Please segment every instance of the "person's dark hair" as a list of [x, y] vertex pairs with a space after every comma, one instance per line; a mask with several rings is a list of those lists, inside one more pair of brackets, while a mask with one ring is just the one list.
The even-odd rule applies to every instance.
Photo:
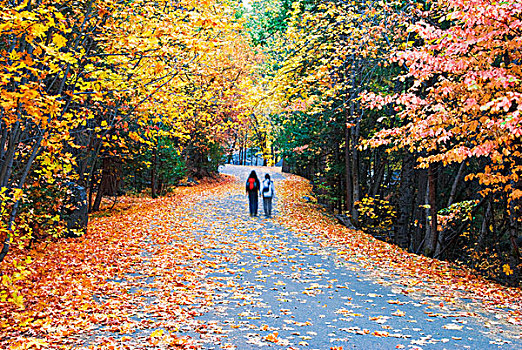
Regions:
[[266, 174], [265, 177], [265, 179], [270, 179], [270, 175], [268, 174]]
[[252, 170], [248, 178], [251, 178], [258, 179], [257, 175], [255, 171], [256, 170]]

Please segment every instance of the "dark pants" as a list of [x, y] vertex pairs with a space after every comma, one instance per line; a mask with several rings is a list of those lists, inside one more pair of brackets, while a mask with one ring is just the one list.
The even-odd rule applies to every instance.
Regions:
[[258, 195], [257, 191], [249, 191], [248, 194], [249, 199], [249, 203], [250, 215], [257, 215], [258, 209]]
[[263, 197], [263, 203], [264, 211], [266, 216], [271, 216], [272, 208], [272, 197]]

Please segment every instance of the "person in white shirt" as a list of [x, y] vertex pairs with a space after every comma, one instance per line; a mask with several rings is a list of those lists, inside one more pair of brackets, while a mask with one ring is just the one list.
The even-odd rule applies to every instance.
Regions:
[[261, 187], [261, 193], [263, 200], [263, 205], [264, 211], [266, 216], [269, 217], [271, 216], [272, 208], [272, 200], [275, 195], [275, 190], [273, 182], [270, 178], [270, 174], [266, 174]]

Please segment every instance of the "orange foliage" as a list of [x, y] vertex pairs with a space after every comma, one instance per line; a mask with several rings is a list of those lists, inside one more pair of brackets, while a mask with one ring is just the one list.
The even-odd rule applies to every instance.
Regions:
[[425, 152], [419, 157], [420, 167], [428, 167], [430, 163], [448, 164], [466, 162], [471, 159], [484, 157], [488, 159], [488, 164], [468, 176], [467, 179], [478, 179], [485, 189], [482, 194], [503, 191], [511, 201], [522, 199], [522, 192], [517, 185], [522, 174], [521, 157], [521, 146], [522, 126], [520, 113], [522, 104], [522, 69], [521, 65], [522, 5], [516, 1], [493, 2], [484, 0], [470, 2], [456, 1], [435, 1], [430, 12], [422, 13], [422, 18], [438, 18], [447, 25], [447, 29], [421, 20], [408, 28], [422, 44], [411, 41], [394, 51], [388, 59], [406, 68], [408, 72], [399, 79], [413, 81], [406, 92], [384, 96], [372, 93], [363, 95], [367, 108], [381, 108], [386, 104], [394, 104], [399, 115], [404, 122], [402, 126], [380, 131], [368, 143], [375, 147], [384, 144], [392, 144], [391, 150], [402, 148], [411, 151]]
[[522, 325], [522, 293], [521, 289], [504, 287], [477, 276], [470, 270], [447, 262], [409, 253], [399, 247], [379, 240], [361, 231], [349, 229], [339, 224], [336, 220], [317, 208], [314, 204], [303, 202], [302, 196], [310, 196], [311, 188], [308, 181], [296, 176], [290, 176], [277, 191], [284, 198], [281, 202], [280, 216], [276, 219], [288, 229], [317, 242], [322, 245], [334, 244], [337, 248], [337, 254], [344, 259], [355, 262], [363, 268], [370, 270], [376, 279], [388, 284], [384, 279], [390, 278], [398, 293], [413, 295], [421, 289], [429, 295], [437, 294], [443, 295], [448, 303], [458, 303], [460, 298], [470, 298], [480, 302], [486, 308], [494, 309], [497, 314], [499, 307], [508, 307], [514, 310], [501, 316], [510, 323]]
[[[162, 303], [153, 306], [153, 312], [161, 319], [160, 326], [168, 330], [176, 331], [181, 323], [191, 319], [195, 314], [189, 305], [209, 303], [213, 296], [202, 288], [201, 282], [209, 268], [201, 263], [201, 242], [193, 239], [189, 231], [192, 222], [185, 217], [180, 217], [180, 208], [188, 208], [193, 203], [209, 196], [215, 196], [227, 190], [226, 184], [232, 183], [231, 178], [223, 176], [213, 181], [204, 181], [198, 186], [177, 188], [171, 196], [156, 199], [144, 198], [125, 198], [119, 210], [111, 215], [93, 218], [89, 224], [89, 232], [80, 238], [60, 240], [49, 244], [40, 244], [29, 252], [17, 251], [8, 257], [6, 262], [0, 266], [2, 275], [11, 270], [12, 256], [27, 256], [33, 260], [26, 266], [30, 274], [14, 286], [22, 291], [24, 307], [19, 308], [11, 303], [0, 302], [0, 345], [28, 344], [38, 338], [47, 339], [50, 347], [69, 346], [77, 341], [90, 329], [101, 326], [107, 327], [116, 332], [125, 333], [135, 329], [152, 327], [130, 319], [146, 295], [145, 290], [129, 293], [128, 285], [142, 278], [156, 276], [157, 280], [150, 285], [161, 297]], [[192, 347], [190, 339], [169, 334], [161, 335], [156, 334], [151, 340], [187, 348]], [[154, 252], [148, 259], [142, 256]], [[161, 225], [153, 225], [160, 220]]]

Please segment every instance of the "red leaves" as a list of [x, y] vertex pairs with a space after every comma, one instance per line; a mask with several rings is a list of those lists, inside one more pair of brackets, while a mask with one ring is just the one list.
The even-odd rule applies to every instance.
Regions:
[[[460, 163], [471, 158], [487, 157], [494, 165], [477, 170], [468, 178], [477, 178], [486, 189], [484, 193], [503, 191], [512, 199], [520, 198], [510, 188], [509, 181], [516, 182], [520, 174], [514, 155], [522, 150], [513, 135], [522, 136], [521, 118], [518, 106], [522, 105], [522, 79], [518, 61], [522, 58], [519, 39], [522, 29], [520, 19], [522, 8], [518, 2], [493, 2], [485, 0], [470, 2], [456, 1], [440, 1], [435, 11], [446, 15], [440, 21], [448, 21], [446, 30], [419, 20], [408, 29], [424, 39], [423, 45], [408, 43], [405, 48], [398, 49], [389, 58], [409, 70], [401, 79], [413, 79], [412, 87], [404, 93], [382, 96], [369, 93], [363, 96], [364, 103], [371, 109], [380, 109], [385, 105], [397, 106], [398, 115], [407, 122], [401, 127], [382, 130], [366, 143], [375, 148], [384, 144], [419, 152], [426, 151], [432, 155], [419, 157], [422, 167], [426, 167], [431, 163], [440, 162], [446, 165], [456, 162]], [[419, 94], [419, 87], [425, 84], [430, 87], [425, 95]], [[430, 11], [426, 16], [433, 16]]]

